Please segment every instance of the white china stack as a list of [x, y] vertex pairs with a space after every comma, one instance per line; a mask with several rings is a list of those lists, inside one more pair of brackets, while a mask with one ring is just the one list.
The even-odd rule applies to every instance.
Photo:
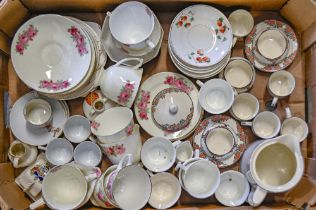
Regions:
[[232, 30], [229, 22], [223, 13], [213, 7], [206, 5], [196, 5], [185, 8], [176, 16], [171, 24], [168, 42], [168, 47], [171, 59], [179, 71], [190, 77], [198, 79], [203, 79], [213, 77], [222, 71], [230, 59], [233, 40]]
[[49, 14], [51, 15], [42, 15], [32, 18], [21, 26], [13, 39], [11, 51], [13, 65], [18, 76], [26, 85], [35, 90], [40, 94], [52, 98], [60, 100], [67, 100], [85, 96], [90, 92], [97, 87], [99, 75], [106, 62], [107, 58], [99, 37], [100, 31], [99, 26], [95, 23], [86, 23], [76, 18]]

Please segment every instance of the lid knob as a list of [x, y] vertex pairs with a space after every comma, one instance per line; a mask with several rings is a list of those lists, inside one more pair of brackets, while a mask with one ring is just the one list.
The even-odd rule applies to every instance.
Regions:
[[169, 112], [172, 114], [176, 114], [178, 111], [178, 106], [175, 104], [171, 104], [169, 107]]

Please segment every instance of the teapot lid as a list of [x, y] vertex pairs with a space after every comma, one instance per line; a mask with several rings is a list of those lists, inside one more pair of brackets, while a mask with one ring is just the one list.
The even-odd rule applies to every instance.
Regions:
[[166, 88], [161, 91], [157, 94], [153, 100], [151, 108], [152, 116], [155, 123], [162, 128], [165, 132], [173, 132], [178, 131], [186, 127], [190, 122], [193, 116], [194, 106], [193, 108], [193, 103], [190, 96], [184, 91], [180, 89], [176, 88]]

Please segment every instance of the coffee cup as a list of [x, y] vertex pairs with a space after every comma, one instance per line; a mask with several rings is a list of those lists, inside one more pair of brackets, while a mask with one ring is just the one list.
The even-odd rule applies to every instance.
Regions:
[[289, 107], [286, 107], [285, 110], [286, 115], [286, 119], [283, 122], [281, 128], [281, 133], [282, 135], [286, 135], [288, 134], [296, 136], [299, 142], [301, 142], [305, 140], [307, 138], [308, 134], [308, 126], [306, 122], [302, 119], [301, 118], [292, 116], [292, 115], [291, 111]]
[[151, 39], [153, 32], [155, 24], [155, 20], [154, 15], [150, 8], [144, 4], [140, 2], [134, 1], [129, 1], [121, 4], [112, 11], [107, 13], [109, 17], [109, 25], [110, 31], [115, 40], [126, 50], [131, 52], [141, 50], [147, 47], [152, 48], [156, 46]]
[[89, 141], [84, 141], [77, 145], [74, 151], [74, 157], [75, 163], [85, 166], [92, 167], [98, 166], [102, 159], [102, 154], [101, 150], [97, 144], [93, 142]]
[[176, 160], [179, 162], [184, 162], [192, 158], [194, 153], [193, 148], [189, 140], [182, 142], [177, 145], [176, 148]]
[[257, 98], [251, 94], [249, 93], [240, 93], [242, 94], [238, 94], [235, 98], [232, 106], [230, 110], [231, 115], [236, 119], [240, 121], [245, 121], [253, 119], [258, 113], [259, 111], [259, 102]]
[[252, 128], [253, 133], [257, 136], [263, 139], [267, 139], [275, 137], [279, 132], [280, 130], [281, 124], [280, 120], [278, 116], [272, 112], [268, 111], [264, 111], [262, 112], [261, 112], [256, 116], [252, 122], [247, 121], [243, 121], [242, 120], [241, 125], [247, 126], [251, 126]]
[[90, 121], [86, 118], [80, 115], [73, 115], [68, 118], [64, 125], [64, 127], [63, 129], [65, 137], [70, 141], [74, 143], [79, 143], [88, 139], [93, 139], [91, 136]]
[[[28, 159], [28, 158], [31, 154], [29, 153], [31, 153], [30, 149], [31, 150], [30, 146], [21, 142], [21, 141], [16, 140], [12, 142], [9, 148], [8, 155], [11, 156], [12, 163], [14, 168], [18, 168], [21, 162], [23, 162]], [[32, 161], [31, 161], [32, 163], [35, 159]]]
[[71, 143], [66, 139], [62, 138], [57, 138], [48, 143], [46, 147], [40, 146], [38, 146], [38, 148], [45, 151], [46, 159], [53, 165], [57, 166], [65, 164], [70, 162], [73, 158], [73, 147]]
[[52, 113], [52, 109], [50, 104], [46, 101], [42, 99], [31, 99], [30, 101], [25, 104], [23, 111], [24, 116], [27, 122], [33, 125], [34, 126], [40, 127], [44, 127], [48, 125], [51, 122], [53, 114]]
[[283, 70], [282, 70], [272, 73], [269, 79], [267, 87], [269, 92], [273, 97], [271, 104], [272, 107], [275, 107], [279, 98], [283, 98], [288, 96], [294, 91], [295, 85], [295, 79], [293, 75], [287, 71]]

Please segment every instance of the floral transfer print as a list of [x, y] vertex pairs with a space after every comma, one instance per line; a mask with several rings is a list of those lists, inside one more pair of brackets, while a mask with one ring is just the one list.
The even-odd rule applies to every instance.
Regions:
[[70, 82], [66, 80], [64, 81], [62, 80], [58, 80], [54, 82], [53, 80], [41, 80], [39, 86], [39, 88], [44, 89], [57, 91], [58, 90], [64, 89], [70, 86]]
[[180, 28], [184, 26], [184, 28], [189, 28], [191, 25], [191, 21], [192, 23], [194, 19], [193, 15], [195, 14], [191, 11], [190, 11], [186, 14], [184, 14], [179, 17], [176, 23], [176, 25], [179, 29]]
[[106, 195], [101, 192], [98, 192], [97, 196], [99, 197], [97, 198], [104, 202], [104, 204], [105, 206], [111, 208], [109, 207], [113, 207], [111, 203], [108, 201], [107, 202], [107, 198]]
[[22, 55], [24, 54], [24, 50], [26, 50], [29, 45], [29, 42], [34, 40], [32, 39], [37, 35], [38, 31], [33, 25], [29, 25], [29, 27], [20, 34], [18, 36], [18, 40], [15, 47], [16, 52]]
[[116, 144], [116, 145], [109, 147], [105, 147], [104, 150], [107, 155], [110, 155], [116, 157], [125, 153], [126, 149], [123, 144]]
[[100, 125], [101, 124], [95, 121], [92, 121], [91, 124], [91, 128], [96, 129], [94, 130], [98, 130], [98, 129]]
[[127, 127], [125, 130], [126, 135], [129, 136], [132, 134], [134, 126], [134, 124], [132, 121]]
[[197, 63], [208, 63], [210, 62], [210, 58], [209, 57], [204, 55], [204, 51], [203, 49], [199, 49], [197, 50], [195, 51], [197, 52], [192, 52], [188, 54], [187, 55], [190, 60], [195, 59], [193, 60]]
[[128, 79], [126, 83], [124, 87], [123, 85], [120, 92], [120, 95], [118, 97], [118, 102], [123, 105], [126, 105], [130, 100], [134, 91], [134, 87], [135, 88], [133, 83], [131, 83]]
[[138, 116], [143, 120], [148, 120], [148, 116], [149, 110], [148, 105], [150, 102], [150, 92], [148, 91], [141, 90], [136, 101], [137, 109], [138, 107]]
[[174, 87], [178, 88], [183, 91], [187, 93], [190, 93], [191, 92], [193, 88], [188, 85], [184, 78], [178, 78], [175, 76], [170, 76], [172, 75], [168, 76], [167, 76], [164, 82], [164, 84], [167, 84]]
[[42, 164], [38, 164], [33, 167], [30, 171], [30, 172], [32, 176], [33, 174], [35, 182], [37, 180], [39, 180], [41, 183], [48, 172], [49, 170], [49, 164], [50, 163], [46, 162]]
[[88, 53], [88, 51], [86, 47], [85, 35], [84, 37], [79, 30], [75, 26], [71, 26], [71, 28], [67, 30], [69, 31], [68, 32], [70, 33], [73, 40], [76, 44], [76, 48], [78, 49], [78, 54], [79, 52], [80, 56], [84, 56], [83, 55]]
[[227, 39], [224, 34], [226, 34], [224, 33], [230, 29], [225, 25], [226, 24], [222, 21], [224, 21], [224, 18], [222, 17], [220, 17], [217, 21], [216, 23], [217, 27], [215, 30], [217, 39], [221, 40], [223, 42], [227, 40]]

